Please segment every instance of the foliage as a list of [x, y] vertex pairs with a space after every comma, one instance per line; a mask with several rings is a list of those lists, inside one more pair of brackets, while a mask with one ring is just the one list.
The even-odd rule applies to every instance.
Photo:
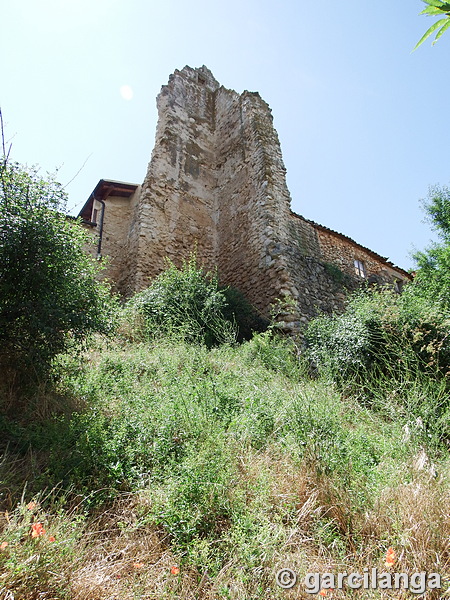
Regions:
[[[92, 351], [85, 362], [72, 355], [61, 380], [67, 396], [78, 396], [84, 410], [26, 428], [8, 427], [8, 459], [0, 462], [0, 480], [7, 490], [0, 498], [9, 511], [9, 521], [0, 517], [0, 583], [25, 600], [33, 600], [36, 590], [57, 593], [58, 585], [66, 585], [68, 597], [120, 597], [131, 590], [139, 597], [150, 591], [160, 598], [162, 589], [186, 599], [192, 595], [180, 588], [185, 576], [192, 575], [184, 586], [192, 592], [202, 579], [213, 597], [263, 600], [269, 594], [278, 597], [274, 574], [288, 559], [300, 574], [308, 572], [313, 559], [324, 573], [333, 564], [360, 572], [368, 564], [384, 564], [385, 549], [391, 544], [405, 549], [401, 571], [440, 570], [448, 541], [448, 479], [442, 446], [431, 448], [426, 414], [416, 412], [438, 391], [431, 379], [428, 389], [407, 390], [406, 381], [381, 391], [386, 405], [384, 413], [366, 405], [363, 395], [343, 397], [328, 381], [310, 380], [287, 366], [295, 355], [280, 338], [264, 333], [241, 345], [223, 345], [212, 349], [165, 339]], [[90, 514], [84, 523], [85, 535], [80, 539], [69, 514], [44, 502], [32, 521], [23, 502], [19, 511], [11, 507], [21, 496], [25, 477], [28, 481], [27, 496], [42, 488], [51, 489], [56, 483], [80, 510]], [[30, 470], [21, 474], [16, 456], [30, 446]], [[43, 526], [36, 540], [27, 534], [32, 522]], [[447, 426], [432, 410], [427, 417], [439, 427]]]
[[22, 500], [0, 525], [0, 573], [1, 591], [5, 597], [15, 597], [7, 590], [12, 590], [22, 598], [26, 598], [32, 590], [59, 598], [67, 598], [67, 589], [71, 576], [69, 565], [74, 564], [80, 555], [80, 542], [83, 520], [82, 515], [68, 514], [61, 509], [61, 502], [55, 502], [52, 507], [55, 514], [48, 513], [42, 504], [52, 505], [51, 494], [40, 494], [29, 502]]
[[241, 291], [231, 286], [220, 288], [225, 297], [226, 303], [222, 310], [224, 317], [228, 320], [236, 323], [237, 329], [237, 341], [241, 342], [245, 340], [250, 340], [255, 332], [262, 332], [267, 329], [269, 324], [268, 320], [263, 318], [249, 302]]
[[338, 267], [331, 263], [324, 263], [324, 267], [326, 272], [331, 278], [337, 286], [344, 287], [351, 287], [352, 283], [352, 279]]
[[355, 378], [366, 381], [368, 377], [386, 376], [397, 378], [421, 373], [436, 379], [448, 378], [450, 374], [450, 322], [447, 312], [434, 302], [418, 295], [414, 285], [409, 285], [401, 296], [390, 290], [365, 291], [354, 294], [348, 303], [346, 312], [342, 315], [322, 316], [312, 321], [308, 327], [306, 338], [309, 345], [309, 354], [319, 368], [329, 370], [333, 376], [340, 379]]
[[422, 15], [442, 17], [429, 28], [415, 46], [414, 50], [418, 48], [423, 42], [435, 32], [437, 31], [433, 44], [434, 45], [437, 41], [450, 26], [450, 2], [439, 0], [422, 0], [427, 6], [420, 14]]
[[78, 223], [63, 214], [67, 194], [52, 176], [42, 177], [36, 168], [27, 168], [5, 159], [0, 166], [0, 330], [1, 362], [17, 372], [37, 375], [48, 372], [52, 360], [57, 354], [82, 341], [92, 332], [105, 332], [109, 330], [111, 302], [107, 285], [97, 282], [98, 266], [85, 252], [86, 235]]
[[[34, 426], [23, 445], [31, 445], [35, 451], [45, 451], [47, 467], [41, 467], [42, 474], [39, 484], [51, 487], [58, 483], [88, 497], [90, 490], [104, 490], [94, 496], [94, 503], [121, 492], [159, 487], [173, 499], [174, 509], [185, 488], [198, 478], [200, 487], [215, 483], [225, 486], [225, 478], [233, 488], [233, 448], [251, 447], [261, 452], [275, 442], [291, 448], [295, 455], [307, 456], [322, 473], [347, 472], [358, 478], [365, 476], [380, 458], [384, 441], [366, 440], [366, 450], [375, 460], [367, 463], [360, 445], [351, 441], [369, 436], [364, 416], [360, 414], [360, 425], [349, 432], [346, 427], [355, 420], [349, 408], [343, 417], [336, 392], [319, 384], [306, 382], [293, 367], [282, 374], [273, 360], [266, 366], [267, 355], [260, 361], [255, 359], [253, 341], [234, 348], [225, 346], [209, 351], [203, 347], [163, 341], [150, 348], [143, 344], [127, 351], [104, 351], [96, 364], [87, 365], [82, 371], [72, 372], [65, 382], [69, 389], [85, 399], [85, 410], [62, 417], [56, 417], [41, 426]], [[274, 339], [274, 358], [290, 360], [287, 348]], [[185, 510], [200, 511], [198, 498], [204, 493], [200, 489], [190, 508], [183, 499]], [[14, 448], [14, 437], [24, 437], [24, 431], [10, 431], [10, 447]], [[204, 492], [206, 503], [214, 491]], [[264, 342], [267, 347], [271, 342], [264, 332]], [[211, 477], [200, 476], [207, 470]]]
[[236, 340], [237, 329], [233, 320], [227, 319], [224, 313], [227, 306], [225, 294], [219, 287], [217, 276], [211, 273], [206, 273], [197, 264], [195, 254], [178, 269], [172, 262], [168, 261], [168, 268], [155, 279], [147, 289], [135, 295], [129, 302], [125, 311], [125, 320], [129, 320], [130, 316], [141, 322], [142, 333], [146, 339], [169, 335], [191, 342], [202, 343], [209, 347], [222, 343], [231, 343]]
[[245, 347], [244, 351], [251, 361], [258, 360], [268, 369], [291, 378], [299, 376], [301, 369], [301, 365], [299, 361], [298, 349], [293, 339], [281, 334], [272, 328], [268, 330], [254, 335], [253, 337]]
[[417, 271], [415, 279], [415, 292], [422, 297], [433, 299], [444, 308], [450, 309], [450, 188], [446, 187], [432, 186], [429, 191], [428, 200], [423, 202], [424, 209], [428, 218], [441, 241], [435, 243], [423, 251], [415, 252], [414, 257], [417, 263]]

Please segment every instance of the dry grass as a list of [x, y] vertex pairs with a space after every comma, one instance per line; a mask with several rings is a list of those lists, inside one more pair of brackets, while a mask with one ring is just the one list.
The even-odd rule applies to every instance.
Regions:
[[[110, 437], [103, 420], [98, 420], [99, 437], [86, 419], [81, 422], [80, 434], [94, 435], [94, 444], [73, 448], [80, 453], [79, 486], [60, 503], [62, 492], [39, 500], [41, 508], [30, 512], [26, 504], [37, 499], [25, 498], [16, 506], [25, 482], [45, 471], [45, 429], [39, 455], [8, 452], [0, 467], [1, 502], [0, 525], [0, 558], [0, 600], [216, 600], [287, 600], [322, 597], [305, 593], [305, 573], [363, 572], [374, 567], [384, 572], [387, 548], [396, 552], [395, 572], [438, 572], [443, 578], [443, 592], [429, 591], [419, 596], [421, 600], [437, 600], [450, 586], [450, 474], [441, 454], [417, 444], [402, 438], [403, 430], [348, 399], [344, 401], [319, 382], [297, 382], [260, 367], [241, 377], [242, 366], [233, 350], [194, 355], [192, 348], [180, 349], [173, 360], [174, 347], [161, 345], [152, 354], [140, 347], [123, 362], [115, 353], [92, 389], [87, 378], [75, 379], [74, 394], [87, 399], [93, 389], [107, 418], [119, 424]], [[99, 501], [149, 480], [145, 476], [134, 486], [119, 488], [124, 477], [82, 480], [109, 468], [109, 461], [121, 460], [139, 441], [134, 432], [145, 437], [140, 451], [151, 474], [151, 486], [121, 497], [88, 514], [73, 506], [98, 490]], [[325, 597], [356, 599], [406, 598], [404, 591], [352, 590], [346, 588]], [[289, 591], [276, 586], [275, 574], [285, 566], [298, 574], [298, 584]], [[170, 449], [175, 435], [185, 454], [173, 456], [162, 442], [153, 455], [152, 441], [166, 440]], [[89, 354], [89, 372], [101, 368], [104, 358], [100, 350]], [[124, 443], [113, 437], [125, 418], [142, 426], [123, 430]], [[30, 527], [41, 521], [48, 534], [36, 540], [30, 538]], [[145, 428], [153, 419], [162, 425], [147, 438]], [[58, 443], [51, 450], [71, 453], [72, 446]], [[311, 414], [316, 418], [309, 429], [301, 430]], [[217, 515], [217, 523], [210, 523], [211, 515]], [[118, 413], [117, 407], [134, 409]]]
[[[20, 578], [4, 586], [5, 577], [0, 578], [0, 600], [24, 600], [68, 598], [72, 600], [150, 600], [176, 598], [180, 600], [230, 598], [238, 600], [311, 598], [301, 583], [306, 572], [362, 572], [365, 567], [385, 570], [384, 559], [387, 547], [394, 546], [398, 557], [395, 570], [399, 572], [437, 572], [444, 576], [450, 572], [450, 498], [445, 492], [445, 475], [435, 478], [423, 471], [417, 472], [413, 480], [382, 491], [370, 511], [361, 512], [346, 504], [345, 492], [336, 488], [331, 480], [317, 474], [311, 466], [295, 462], [274, 449], [261, 452], [248, 451], [240, 457], [240, 485], [246, 487], [248, 503], [268, 526], [273, 538], [259, 564], [246, 568], [232, 552], [224, 558], [223, 567], [213, 577], [186, 564], [171, 552], [169, 542], [163, 531], [145, 521], [148, 495], [130, 495], [115, 502], [113, 506], [90, 519], [78, 544], [76, 553], [67, 556], [68, 561], [55, 566], [54, 579], [46, 575], [42, 586], [28, 588]], [[362, 590], [352, 592], [346, 590], [334, 592], [333, 598], [404, 598], [405, 593]], [[299, 574], [299, 584], [291, 590], [282, 590], [275, 585], [275, 573], [282, 567], [289, 567]], [[54, 516], [48, 515], [49, 528], [62, 538], [64, 529]], [[325, 522], [334, 529], [335, 539], [327, 542], [323, 527]], [[443, 597], [442, 593], [426, 592], [421, 598], [431, 600]], [[56, 592], [55, 581], [66, 581], [66, 593]], [[3, 516], [1, 526], [4, 534], [12, 518]]]

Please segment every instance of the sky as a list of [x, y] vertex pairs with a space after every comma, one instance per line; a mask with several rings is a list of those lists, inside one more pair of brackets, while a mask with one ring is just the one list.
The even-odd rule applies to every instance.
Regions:
[[450, 30], [434, 47], [429, 40], [413, 53], [412, 49], [433, 20], [418, 13], [425, 7], [421, 0], [271, 0], [69, 0], [0, 0], [0, 57], [0, 102], [13, 160], [30, 165], [39, 164], [43, 173], [57, 171], [57, 179], [67, 187], [70, 212], [76, 214], [101, 178], [137, 183], [143, 182], [154, 143], [157, 118], [155, 97], [176, 68], [207, 66], [222, 85], [237, 91], [257, 91], [270, 105], [281, 144], [294, 211], [321, 224], [349, 236], [406, 269], [414, 267], [411, 251], [424, 248], [436, 236], [425, 221], [420, 201], [428, 196], [429, 185], [450, 185], [450, 126], [448, 121]]

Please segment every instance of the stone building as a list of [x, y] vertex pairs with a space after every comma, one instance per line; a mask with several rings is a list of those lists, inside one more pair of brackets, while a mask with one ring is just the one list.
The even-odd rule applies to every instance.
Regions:
[[144, 288], [165, 266], [166, 256], [179, 265], [195, 248], [199, 260], [207, 270], [217, 269], [220, 282], [240, 289], [261, 313], [267, 315], [271, 303], [277, 298], [292, 296], [297, 301], [297, 309], [288, 319], [287, 328], [293, 328], [320, 312], [342, 309], [342, 281], [350, 288], [365, 280], [399, 287], [410, 278], [408, 273], [374, 252], [347, 237], [293, 213], [280, 146], [269, 106], [257, 93], [244, 91], [241, 95], [220, 85], [205, 66], [194, 69], [187, 66], [169, 77], [157, 98], [159, 117], [154, 148], [146, 177], [142, 186], [101, 179], [79, 214], [84, 223], [95, 231], [97, 253], [109, 256], [107, 275], [125, 297]]

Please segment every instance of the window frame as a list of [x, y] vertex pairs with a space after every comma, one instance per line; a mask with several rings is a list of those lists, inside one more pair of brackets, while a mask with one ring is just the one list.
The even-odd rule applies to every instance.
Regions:
[[356, 275], [363, 279], [367, 279], [365, 266], [363, 261], [355, 258], [353, 262], [354, 266], [354, 270]]

